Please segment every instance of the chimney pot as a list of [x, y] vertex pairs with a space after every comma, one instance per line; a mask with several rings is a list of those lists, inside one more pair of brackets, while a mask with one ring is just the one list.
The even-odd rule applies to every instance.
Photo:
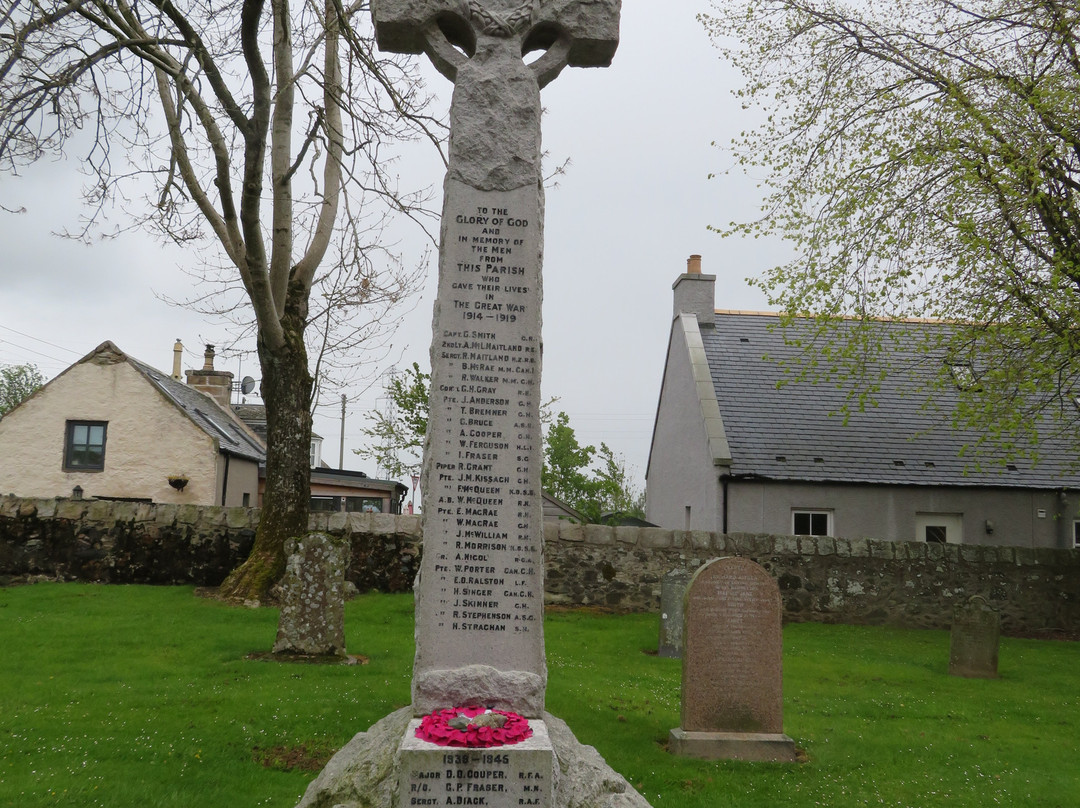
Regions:
[[211, 344], [207, 344], [204, 355], [204, 363], [203, 370], [214, 370], [215, 347]]
[[686, 272], [681, 275], [673, 285], [674, 297], [673, 317], [678, 318], [680, 314], [693, 314], [697, 319], [700, 327], [711, 328], [715, 326], [714, 310], [715, 306], [715, 275], [701, 273], [701, 255], [693, 254], [688, 258]]
[[181, 374], [183, 347], [181, 340], [178, 338], [175, 343], [173, 349], [173, 357], [172, 378], [175, 380], [181, 380], [182, 378]]

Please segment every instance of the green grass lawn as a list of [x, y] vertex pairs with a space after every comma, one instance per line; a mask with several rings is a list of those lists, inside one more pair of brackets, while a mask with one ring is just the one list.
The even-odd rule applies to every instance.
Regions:
[[[365, 666], [319, 666], [250, 660], [247, 653], [269, 650], [274, 640], [277, 612], [234, 608], [195, 597], [190, 588], [42, 584], [0, 590], [0, 807], [103, 806], [110, 808], [253, 806], [292, 807], [324, 759], [357, 732], [408, 701], [412, 651], [412, 602], [409, 596], [364, 595], [347, 606], [347, 650], [371, 659]], [[663, 749], [668, 731], [679, 724], [679, 662], [655, 657], [658, 625], [654, 615], [613, 616], [571, 611], [547, 616], [548, 707], [635, 785], [656, 808], [851, 806], [1039, 806], [1069, 808], [1080, 805], [1080, 695], [1080, 644], [1003, 639], [999, 680], [969, 680], [947, 676], [948, 634], [940, 632], [804, 624], [785, 627], [785, 730], [805, 752], [806, 762], [796, 765], [690, 761], [673, 758]]]

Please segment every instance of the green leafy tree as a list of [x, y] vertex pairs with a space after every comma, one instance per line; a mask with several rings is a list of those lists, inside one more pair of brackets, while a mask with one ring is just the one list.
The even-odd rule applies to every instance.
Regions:
[[308, 530], [309, 464], [314, 383], [306, 336], [313, 317], [323, 326], [340, 312], [399, 295], [402, 285], [392, 282], [385, 295], [372, 288], [388, 262], [372, 244], [370, 227], [388, 211], [418, 216], [418, 199], [401, 193], [387, 162], [387, 148], [402, 138], [439, 138], [442, 129], [425, 114], [426, 97], [407, 60], [378, 53], [367, 2], [342, 3], [337, 0], [222, 0], [203, 2], [107, 0], [16, 0], [0, 9], [0, 172], [16, 173], [47, 155], [76, 154], [91, 179], [86, 183], [91, 225], [121, 203], [135, 225], [148, 227], [166, 240], [206, 249], [202, 268], [239, 294], [256, 341], [267, 420], [266, 491], [251, 556], [222, 584], [222, 593], [233, 599], [262, 599], [285, 568], [284, 541]]
[[601, 443], [597, 453], [598, 467], [595, 473], [601, 509], [601, 514], [618, 514], [645, 519], [645, 491], [634, 484], [629, 475], [623, 455], [616, 455], [605, 443]]
[[544, 444], [544, 462], [541, 475], [542, 486], [545, 491], [574, 508], [583, 512], [592, 521], [597, 521], [598, 513], [586, 513], [597, 500], [599, 487], [589, 471], [597, 450], [591, 445], [584, 446], [580, 444], [565, 412], [558, 412], [545, 431]]
[[399, 479], [420, 473], [424, 443], [428, 420], [428, 399], [431, 375], [422, 371], [415, 361], [411, 367], [400, 373], [392, 374], [383, 390], [389, 406], [384, 410], [375, 410], [366, 415], [372, 424], [361, 431], [370, 439], [368, 448], [353, 450], [357, 454], [371, 460], [391, 478]]
[[620, 514], [644, 518], [644, 492], [635, 487], [629, 477], [624, 458], [616, 454], [603, 442], [598, 449], [593, 446], [580, 444], [565, 412], [559, 412], [548, 425], [544, 440], [544, 466], [542, 472], [542, 483], [544, 490], [578, 511], [591, 523], [601, 523], [608, 514]]
[[849, 4], [831, 0], [715, 0], [715, 13], [701, 18], [724, 55], [740, 68], [747, 82], [737, 93], [745, 107], [764, 121], [733, 142], [736, 169], [765, 178], [762, 217], [720, 229], [725, 235], [779, 235], [791, 241], [796, 259], [765, 272], [756, 282], [789, 318], [812, 315], [819, 326], [803, 342], [807, 358], [797, 373], [818, 378], [826, 367], [850, 387], [853, 405], [871, 404], [878, 381], [866, 368], [890, 347], [877, 323], [880, 318], [924, 317], [950, 320], [950, 328], [929, 329], [924, 351], [938, 363], [941, 384], [949, 384], [948, 365], [962, 362], [974, 367], [979, 383], [965, 386], [958, 422], [980, 427], [993, 444], [1022, 452], [1042, 429], [1076, 433], [1080, 367], [1080, 6], [1073, 0], [877, 0]]
[[0, 366], [0, 418], [24, 401], [44, 384], [45, 380], [36, 366], [32, 364]]
[[[594, 446], [580, 444], [565, 412], [551, 414], [556, 398], [541, 404], [540, 418], [544, 431], [542, 486], [544, 490], [582, 513], [591, 522], [599, 522], [605, 513], [618, 512], [644, 517], [644, 493], [634, 487], [627, 473], [624, 459], [602, 443], [599, 452]], [[430, 376], [415, 363], [403, 373], [392, 373], [383, 389], [389, 406], [384, 409], [372, 411], [367, 416], [370, 425], [362, 430], [370, 442], [368, 447], [354, 450], [356, 454], [373, 461], [391, 477], [400, 479], [420, 472], [428, 419]]]

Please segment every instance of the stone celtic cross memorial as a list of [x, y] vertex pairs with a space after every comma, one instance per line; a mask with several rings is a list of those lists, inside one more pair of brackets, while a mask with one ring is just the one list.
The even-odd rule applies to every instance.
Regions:
[[[424, 551], [417, 599], [413, 705], [417, 715], [454, 705], [478, 703], [536, 718], [543, 712], [546, 671], [542, 630], [543, 592], [540, 399], [543, 197], [541, 166], [540, 90], [568, 65], [606, 66], [617, 47], [620, 2], [611, 0], [378, 0], [372, 3], [379, 47], [395, 52], [426, 53], [442, 74], [453, 82], [448, 172], [445, 180], [437, 302], [435, 307], [429, 423], [424, 464]], [[537, 49], [544, 53], [529, 64], [523, 56]]]
[[[618, 45], [620, 0], [372, 0], [378, 45], [385, 50], [426, 54], [453, 85], [448, 173], [445, 180], [428, 424], [424, 457], [424, 549], [416, 597], [416, 641], [411, 706], [386, 717], [339, 752], [310, 786], [300, 806], [359, 807], [470, 806], [560, 808], [648, 808], [647, 802], [592, 749], [579, 744], [564, 722], [544, 712], [546, 672], [543, 636], [543, 534], [540, 481], [542, 455], [539, 413], [540, 396], [543, 202], [540, 135], [540, 90], [567, 66], [606, 66]], [[525, 57], [535, 50], [543, 53], [530, 63]]]

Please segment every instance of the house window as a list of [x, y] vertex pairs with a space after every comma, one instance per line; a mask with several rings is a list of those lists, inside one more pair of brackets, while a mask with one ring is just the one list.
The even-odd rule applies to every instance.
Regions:
[[345, 497], [345, 508], [347, 512], [360, 512], [379, 513], [383, 512], [383, 500], [380, 498], [366, 497]]
[[963, 542], [963, 513], [936, 513], [924, 512], [915, 514], [915, 540], [933, 544], [955, 544]]
[[1073, 530], [1074, 548], [1080, 548], [1080, 520], [1076, 520], [1073, 524]]
[[66, 428], [64, 467], [65, 471], [87, 471], [102, 470], [104, 466], [107, 422], [91, 421], [67, 421]]
[[793, 535], [824, 536], [832, 535], [832, 512], [820, 510], [796, 510], [792, 512]]
[[927, 543], [936, 543], [943, 544], [947, 543], [947, 526], [943, 525], [926, 525], [924, 537]]
[[341, 498], [334, 496], [314, 496], [310, 498], [310, 503], [309, 507], [311, 512], [337, 512], [341, 510]]

